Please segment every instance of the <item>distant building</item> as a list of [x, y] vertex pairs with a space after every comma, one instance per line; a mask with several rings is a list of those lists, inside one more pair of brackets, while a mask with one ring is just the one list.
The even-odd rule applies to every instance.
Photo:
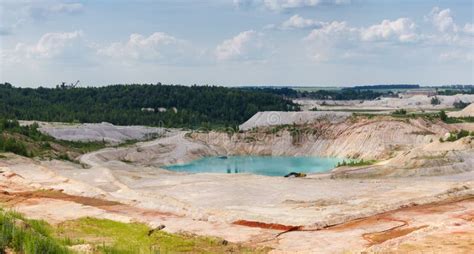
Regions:
[[437, 95], [437, 91], [434, 89], [427, 88], [425, 89], [414, 89], [408, 90], [400, 94], [400, 97], [403, 98], [409, 98], [418, 95], [424, 95], [429, 97]]
[[155, 112], [155, 109], [153, 108], [141, 108], [141, 111], [144, 112]]
[[175, 107], [171, 107], [173, 108], [168, 109], [164, 107], [160, 107], [156, 109], [154, 108], [141, 108], [141, 111], [144, 112], [159, 112], [163, 113], [168, 111], [169, 110], [173, 111], [175, 113], [179, 112], [177, 111], [179, 110]]

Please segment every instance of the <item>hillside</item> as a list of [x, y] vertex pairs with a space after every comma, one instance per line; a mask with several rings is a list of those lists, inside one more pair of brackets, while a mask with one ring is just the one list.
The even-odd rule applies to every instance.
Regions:
[[46, 88], [19, 88], [7, 83], [0, 85], [0, 114], [10, 118], [15, 118], [23, 120], [30, 120], [91, 123], [108, 122], [119, 125], [144, 125], [174, 127], [198, 127], [235, 126], [245, 121], [259, 111], [277, 110], [282, 111], [295, 110], [299, 107], [292, 102], [276, 95], [260, 92], [213, 86], [194, 86], [190, 87], [169, 85], [115, 85], [100, 87], [90, 87], [72, 88], [68, 87]]

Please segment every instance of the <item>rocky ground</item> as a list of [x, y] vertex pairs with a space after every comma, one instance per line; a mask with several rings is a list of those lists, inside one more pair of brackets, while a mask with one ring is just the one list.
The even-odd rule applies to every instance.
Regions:
[[458, 94], [449, 96], [439, 95], [436, 97], [440, 100], [440, 104], [436, 105], [432, 105], [431, 102], [432, 96], [420, 95], [407, 96], [400, 98], [388, 98], [388, 97], [375, 100], [366, 100], [368, 101], [360, 100], [339, 101], [327, 100], [311, 100], [303, 99], [295, 100], [296, 103], [301, 104], [303, 110], [310, 110], [316, 108], [320, 110], [364, 110], [371, 111], [375, 110], [388, 111], [392, 111], [398, 109], [404, 109], [412, 111], [437, 111], [449, 108], [454, 108], [453, 103], [461, 101], [465, 103], [474, 103], [474, 95], [464, 94]]
[[[264, 129], [241, 133], [190, 133], [174, 131], [159, 139], [119, 148], [109, 148], [84, 155], [79, 159], [81, 164], [62, 161], [37, 161], [9, 154], [0, 161], [0, 200], [28, 216], [45, 219], [54, 223], [85, 216], [104, 218], [127, 222], [139, 220], [152, 226], [165, 225], [168, 232], [184, 231], [204, 235], [218, 236], [232, 242], [242, 242], [250, 245], [271, 247], [273, 253], [310, 253], [379, 252], [408, 253], [432, 252], [439, 253], [468, 253], [474, 246], [474, 182], [472, 137], [465, 137], [453, 142], [439, 142], [439, 138], [459, 127], [425, 119], [395, 119], [384, 116], [366, 118], [348, 119], [336, 122], [324, 121], [299, 127], [301, 136], [294, 136], [295, 129]], [[162, 165], [189, 161], [203, 156], [228, 154], [317, 155], [353, 157], [377, 160], [375, 164], [357, 167], [343, 167], [326, 174], [311, 175], [306, 178], [271, 177], [246, 174], [191, 174], [175, 173], [160, 169]]]

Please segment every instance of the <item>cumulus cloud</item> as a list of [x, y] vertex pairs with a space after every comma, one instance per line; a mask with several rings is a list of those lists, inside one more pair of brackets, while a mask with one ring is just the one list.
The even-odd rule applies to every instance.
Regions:
[[236, 7], [240, 8], [244, 7], [257, 6], [262, 6], [267, 9], [273, 11], [282, 11], [290, 9], [310, 7], [315, 7], [323, 4], [328, 5], [336, 5], [347, 4], [351, 2], [351, 0], [234, 0], [233, 2]]
[[310, 58], [316, 61], [328, 61], [336, 59], [347, 59], [361, 57], [365, 55], [373, 55], [372, 51], [376, 51], [382, 45], [381, 42], [388, 42], [401, 44], [405, 43], [418, 41], [419, 35], [416, 31], [416, 26], [414, 22], [407, 18], [400, 18], [396, 20], [383, 20], [381, 23], [365, 27], [352, 27], [346, 22], [337, 21], [327, 22], [322, 22], [320, 27], [312, 30], [304, 39], [308, 48]]
[[451, 10], [449, 9], [450, 8], [441, 10], [439, 7], [434, 7], [428, 16], [427, 19], [431, 21], [434, 26], [441, 32], [445, 32], [452, 31], [456, 32], [458, 29], [451, 15]]
[[350, 3], [350, 0], [264, 0], [264, 5], [267, 9], [275, 11], [279, 11], [289, 9], [299, 8], [310, 7], [315, 7], [322, 4], [326, 4], [337, 5]]
[[101, 55], [124, 60], [147, 60], [151, 61], [162, 60], [167, 60], [171, 61], [178, 56], [185, 42], [165, 33], [160, 32], [156, 32], [147, 37], [140, 34], [131, 34], [127, 42], [116, 42], [104, 47], [98, 49], [98, 54]]
[[333, 40], [339, 38], [339, 37], [348, 39], [353, 37], [354, 34], [358, 32], [358, 29], [351, 27], [345, 22], [334, 21], [327, 23], [323, 23], [321, 27], [316, 29], [313, 29], [310, 33], [304, 40], [310, 41]]
[[37, 22], [59, 15], [72, 15], [82, 13], [85, 9], [83, 3], [75, 3], [71, 2], [67, 3], [63, 3], [56, 1], [14, 1], [8, 2], [8, 1], [0, 4], [2, 16], [2, 21], [0, 25], [0, 36], [13, 34], [23, 26], [28, 23]]
[[[438, 7], [434, 7], [427, 17], [426, 15], [425, 19], [431, 22], [438, 32], [439, 33], [425, 35], [426, 43], [432, 45], [457, 47], [472, 48], [473, 42], [474, 29], [472, 23], [467, 23], [463, 26], [456, 24], [452, 15], [450, 9], [441, 9]], [[441, 57], [443, 59], [450, 57]]]
[[287, 20], [282, 23], [281, 28], [284, 29], [296, 29], [315, 28], [322, 27], [323, 23], [315, 20], [310, 19], [306, 19], [296, 14], [291, 17]]
[[459, 61], [470, 62], [474, 61], [474, 53], [472, 50], [468, 52], [459, 50], [451, 50], [453, 51], [444, 52], [440, 54], [439, 58], [443, 61]]
[[38, 5], [34, 4], [26, 6], [25, 9], [29, 16], [35, 19], [42, 19], [47, 18], [53, 15], [63, 14], [67, 15], [76, 14], [83, 12], [84, 8], [83, 4], [79, 3], [56, 3], [58, 4], [42, 5]]
[[255, 5], [256, 3], [257, 5], [257, 1], [253, 0], [233, 0], [233, 5], [239, 9], [245, 9]]
[[305, 40], [316, 40], [320, 39], [333, 40], [339, 38], [349, 40], [372, 41], [387, 41], [410, 42], [417, 40], [418, 36], [416, 32], [416, 26], [414, 22], [407, 18], [400, 18], [394, 21], [384, 20], [379, 24], [374, 25], [367, 27], [362, 27], [358, 28], [349, 26], [346, 22], [335, 21], [331, 22], [324, 22], [320, 23], [320, 27], [312, 30]]
[[18, 56], [23, 56], [29, 58], [53, 58], [65, 56], [73, 54], [78, 51], [79, 48], [84, 46], [82, 38], [84, 33], [81, 31], [72, 31], [74, 32], [56, 33], [47, 33], [42, 36], [37, 43], [30, 45], [22, 43], [18, 43], [15, 48], [14, 53]]
[[472, 23], [466, 23], [463, 29], [463, 32], [469, 34], [474, 35], [474, 24]]
[[263, 47], [262, 34], [258, 33], [253, 30], [249, 30], [240, 33], [234, 37], [230, 39], [224, 41], [216, 47], [215, 52], [216, 59], [220, 61], [231, 60], [249, 60], [259, 58], [262, 52], [260, 51]]
[[394, 21], [387, 20], [383, 20], [380, 24], [374, 25], [367, 28], [362, 28], [360, 34], [362, 40], [367, 41], [393, 40], [404, 42], [412, 42], [417, 40], [416, 27], [415, 23], [411, 20], [407, 18], [400, 18]]

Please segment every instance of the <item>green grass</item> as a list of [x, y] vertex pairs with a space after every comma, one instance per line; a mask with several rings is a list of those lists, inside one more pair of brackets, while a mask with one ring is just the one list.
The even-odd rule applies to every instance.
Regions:
[[150, 229], [147, 225], [139, 223], [123, 223], [104, 219], [88, 218], [90, 217], [66, 222], [59, 225], [57, 229], [57, 234], [59, 237], [76, 238], [82, 239], [87, 243], [93, 244], [101, 253], [225, 253], [229, 252], [246, 253], [265, 253], [269, 249], [254, 249], [235, 244], [225, 242], [221, 239], [212, 237], [204, 237], [185, 234], [172, 234], [161, 231], [155, 231], [149, 235]]
[[71, 141], [55, 140], [55, 142], [71, 149], [75, 149], [81, 153], [86, 153], [91, 152], [105, 148], [108, 144], [104, 142], [93, 141], [87, 142]]
[[6, 253], [6, 250], [12, 250], [17, 253], [33, 254], [40, 253], [55, 253], [53, 254], [71, 253], [65, 245], [59, 240], [51, 236], [51, 227], [46, 222], [37, 220], [28, 220], [16, 212], [0, 210], [0, 253]]
[[343, 161], [338, 163], [336, 166], [337, 167], [347, 166], [351, 167], [364, 166], [372, 165], [378, 161], [374, 160], [366, 160], [362, 159], [360, 160], [351, 160], [347, 161], [343, 160]]
[[474, 132], [471, 132], [461, 129], [462, 130], [450, 132], [449, 136], [446, 139], [440, 138], [440, 142], [453, 142], [462, 138], [465, 137], [469, 136], [474, 137]]
[[78, 244], [90, 244], [93, 248], [95, 253], [118, 253], [122, 254], [147, 253], [267, 253], [270, 248], [252, 248], [228, 242], [218, 238], [198, 236], [187, 234], [173, 234], [162, 231], [151, 231], [147, 225], [140, 223], [125, 223], [104, 219], [97, 219], [88, 217], [64, 222], [56, 226], [52, 226], [44, 221], [27, 219], [20, 214], [12, 211], [0, 210], [0, 253], [12, 252], [30, 254], [53, 254], [74, 253], [67, 247]]

